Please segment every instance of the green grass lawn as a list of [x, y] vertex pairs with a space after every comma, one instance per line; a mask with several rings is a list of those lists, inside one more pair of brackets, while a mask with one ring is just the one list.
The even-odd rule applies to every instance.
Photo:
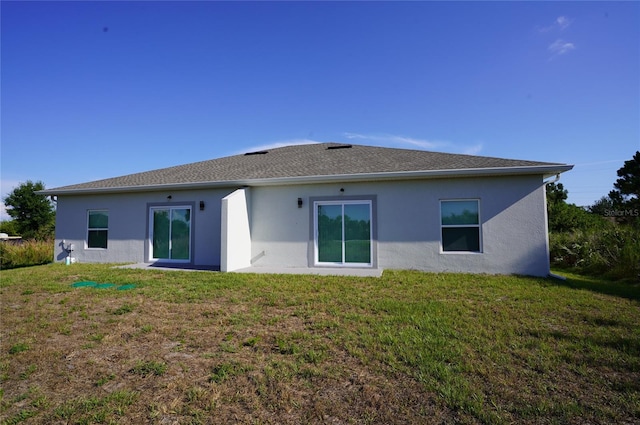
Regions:
[[[382, 278], [298, 276], [114, 269], [106, 265], [49, 265], [2, 271], [0, 278], [0, 424], [31, 423], [155, 423], [159, 424], [186, 423], [399, 423], [574, 423], [640, 423], [640, 287], [571, 275], [567, 281], [521, 277], [385, 271]], [[115, 285], [71, 287], [78, 280]], [[136, 287], [118, 291], [119, 286], [131, 284]]]

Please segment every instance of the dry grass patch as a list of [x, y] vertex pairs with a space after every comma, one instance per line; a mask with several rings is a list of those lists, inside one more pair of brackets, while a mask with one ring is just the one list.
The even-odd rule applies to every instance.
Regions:
[[[391, 272], [379, 279], [305, 276], [277, 276], [123, 270], [85, 264], [72, 266], [50, 265], [2, 272], [0, 349], [0, 423], [296, 423], [631, 423], [640, 421], [640, 318], [638, 288], [609, 283], [607, 294], [597, 290], [605, 283], [574, 279], [564, 284], [546, 279]], [[137, 285], [131, 290], [72, 288], [71, 283], [84, 280]]]
[[51, 263], [54, 255], [54, 243], [51, 239], [38, 241], [34, 240], [29, 240], [14, 242], [4, 241], [0, 242], [0, 270], [46, 264]]

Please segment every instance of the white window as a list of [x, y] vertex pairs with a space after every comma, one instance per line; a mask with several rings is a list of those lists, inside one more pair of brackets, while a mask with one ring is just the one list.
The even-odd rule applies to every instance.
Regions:
[[89, 210], [88, 213], [87, 248], [92, 248], [107, 249], [108, 241], [108, 210]]
[[479, 207], [479, 200], [476, 199], [466, 200], [444, 200], [440, 201], [442, 250], [444, 252], [481, 252], [481, 239]]
[[372, 266], [372, 205], [371, 201], [314, 201], [315, 241], [315, 263], [322, 265], [333, 265]]

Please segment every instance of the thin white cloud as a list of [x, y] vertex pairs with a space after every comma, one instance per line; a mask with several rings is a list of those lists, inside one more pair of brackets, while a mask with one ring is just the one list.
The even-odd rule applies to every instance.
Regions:
[[5, 197], [17, 187], [22, 183], [25, 181], [1, 179], [3, 180], [0, 180], [0, 191], [3, 199]]
[[557, 27], [561, 30], [563, 30], [570, 26], [573, 21], [572, 19], [566, 18], [565, 16], [561, 16], [556, 19], [556, 23]]
[[397, 135], [391, 135], [387, 134], [379, 135], [371, 135], [347, 132], [342, 134], [348, 139], [368, 140], [369, 141], [380, 144], [390, 144], [406, 146], [408, 145], [418, 147], [422, 149], [434, 149], [449, 145], [451, 143], [444, 141], [435, 141], [420, 139]]
[[[356, 143], [371, 144], [371, 145], [388, 147], [395, 146], [403, 148], [417, 148], [421, 150], [437, 150], [443, 152], [460, 153], [470, 155], [478, 155], [483, 148], [483, 143], [478, 143], [467, 146], [457, 145], [447, 141], [436, 141], [414, 138], [400, 135], [382, 134], [367, 134], [346, 132], [341, 135], [347, 139]], [[299, 145], [325, 143], [329, 141], [320, 141], [303, 138], [305, 139], [293, 139], [275, 142], [261, 145], [257, 145], [237, 151], [232, 155], [243, 154], [249, 152], [264, 151], [294, 145]], [[340, 141], [333, 141], [338, 143]]]
[[558, 16], [551, 25], [546, 26], [537, 28], [540, 33], [546, 33], [554, 31], [563, 31], [567, 28], [573, 23], [573, 19], [568, 18], [564, 16]]
[[408, 137], [398, 136], [394, 136], [392, 139], [393, 142], [400, 144], [405, 144], [409, 145], [416, 146], [423, 149], [432, 149], [447, 145], [447, 142], [435, 141], [416, 139]]
[[6, 221], [10, 219], [10, 217], [8, 213], [7, 214], [6, 204], [5, 206], [4, 202], [0, 201], [0, 221]]
[[584, 163], [574, 164], [577, 166], [590, 166], [606, 164], [613, 163], [617, 163], [621, 164], [625, 162], [625, 160], [623, 159], [617, 159], [615, 160], [608, 160], [593, 162], [588, 163]]
[[9, 220], [12, 218], [8, 215], [6, 206], [4, 202], [4, 198], [8, 196], [13, 190], [21, 184], [21, 182], [16, 180], [10, 180], [2, 179], [0, 182], [0, 220], [4, 221], [5, 220]]
[[427, 140], [397, 135], [383, 134], [364, 134], [347, 132], [342, 135], [351, 140], [360, 140], [372, 142], [373, 144], [386, 146], [393, 145], [403, 147], [417, 147], [423, 150], [435, 150], [472, 155], [477, 155], [483, 148], [482, 142], [471, 146], [459, 146], [448, 141]]
[[553, 57], [563, 55], [575, 49], [576, 48], [574, 44], [566, 41], [562, 39], [558, 39], [548, 46], [548, 50], [552, 53]]
[[477, 143], [477, 144], [463, 148], [462, 153], [468, 155], [477, 155], [481, 152], [483, 148], [483, 144], [481, 143]]
[[323, 142], [306, 139], [290, 139], [292, 140], [287, 140], [275, 142], [267, 144], [254, 146], [246, 148], [236, 152], [236, 154], [242, 154], [250, 152], [265, 151], [278, 148], [295, 145], [301, 145], [322, 143]]
[[346, 132], [342, 135], [348, 139], [354, 139], [367, 140], [371, 140], [371, 137], [366, 135], [356, 133]]

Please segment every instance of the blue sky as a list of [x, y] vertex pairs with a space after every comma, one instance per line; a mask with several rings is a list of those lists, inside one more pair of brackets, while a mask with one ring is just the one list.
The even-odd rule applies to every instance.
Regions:
[[258, 148], [308, 142], [343, 142], [576, 164], [574, 170], [561, 176], [571, 202], [586, 206], [610, 192], [618, 169], [640, 149], [640, 3], [636, 2], [221, 2], [1, 2], [1, 173], [3, 198], [20, 182], [42, 180], [49, 188], [231, 155]]

